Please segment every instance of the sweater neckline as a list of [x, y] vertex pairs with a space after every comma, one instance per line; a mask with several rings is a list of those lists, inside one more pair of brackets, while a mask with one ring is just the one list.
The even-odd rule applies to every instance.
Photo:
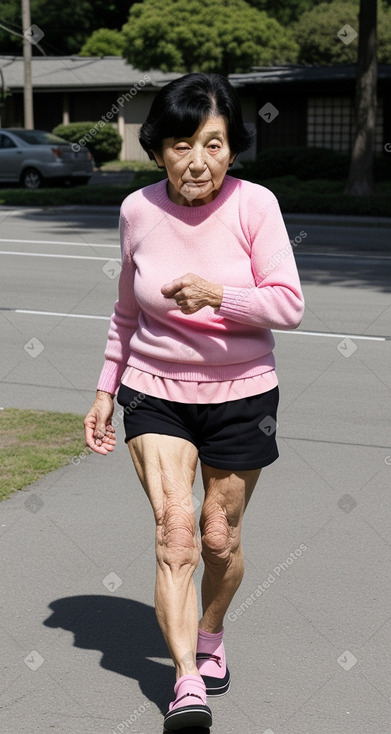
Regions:
[[161, 181], [156, 184], [155, 193], [156, 199], [160, 207], [180, 219], [187, 220], [202, 219], [214, 212], [228, 199], [235, 189], [239, 181], [226, 173], [221, 189], [215, 199], [206, 204], [194, 207], [177, 204], [171, 201], [168, 195], [167, 188], [168, 178]]

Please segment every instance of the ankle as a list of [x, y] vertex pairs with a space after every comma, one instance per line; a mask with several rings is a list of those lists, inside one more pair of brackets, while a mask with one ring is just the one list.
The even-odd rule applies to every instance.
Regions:
[[176, 668], [176, 681], [185, 676], [190, 676], [201, 677], [197, 667], [195, 663], [193, 668], [188, 666], [184, 667], [183, 665], [177, 665]]
[[220, 624], [213, 626], [207, 624], [203, 624], [202, 621], [199, 624], [198, 632], [202, 635], [203, 634], [207, 636], [210, 635], [220, 635], [224, 633], [224, 628], [223, 624]]

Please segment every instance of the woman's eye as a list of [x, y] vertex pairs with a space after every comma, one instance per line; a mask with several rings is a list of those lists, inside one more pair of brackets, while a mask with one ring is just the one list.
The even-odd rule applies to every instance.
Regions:
[[174, 150], [182, 152], [183, 151], [188, 151], [189, 149], [189, 147], [183, 146], [179, 146]]
[[217, 144], [212, 144], [208, 147], [211, 149], [215, 150], [219, 150], [220, 148], [221, 147]]

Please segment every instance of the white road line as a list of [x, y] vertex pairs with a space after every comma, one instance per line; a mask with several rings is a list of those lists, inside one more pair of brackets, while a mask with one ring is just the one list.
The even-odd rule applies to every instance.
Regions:
[[47, 244], [56, 245], [74, 246], [91, 247], [116, 248], [120, 245], [112, 244], [107, 244], [85, 243], [77, 243], [61, 241], [54, 241], [32, 240], [12, 239], [0, 238], [0, 242], [13, 243], [17, 243], [36, 244], [45, 245]]
[[87, 256], [67, 255], [47, 253], [30, 253], [26, 252], [4, 251], [0, 250], [0, 254], [19, 256], [44, 257], [51, 258], [74, 259], [95, 260], [108, 261], [109, 259], [121, 262], [120, 258], [113, 258], [94, 256]]
[[303, 331], [293, 330], [295, 331], [279, 330], [274, 329], [271, 331], [278, 333], [282, 333], [296, 335], [318, 336], [338, 338], [346, 338], [366, 340], [381, 341], [385, 341], [388, 339], [385, 337], [345, 334], [332, 333], [322, 332]]
[[[295, 330], [291, 331], [271, 329], [274, 333], [278, 333], [295, 335], [314, 336], [341, 338], [346, 338], [375, 341], [386, 341], [391, 338], [376, 336], [372, 336], [349, 334], [345, 334], [321, 332], [303, 331]], [[80, 318], [93, 319], [110, 320], [111, 316], [104, 316], [54, 312], [50, 312], [33, 310], [17, 309], [10, 309], [17, 313], [32, 315], [55, 316], [63, 317]]]
[[110, 320], [110, 316], [89, 315], [81, 314], [66, 313], [54, 312], [50, 312], [30, 310], [15, 309], [14, 313], [19, 313], [33, 315], [58, 316], [63, 317], [80, 318], [89, 319]]
[[[387, 253], [374, 255], [369, 253], [358, 251], [355, 253], [348, 253], [318, 252], [315, 251], [311, 252], [296, 252], [294, 256], [318, 257], [341, 258], [381, 260], [384, 259], [391, 259], [391, 255]], [[50, 241], [38, 240], [16, 239], [0, 238], [0, 242], [9, 243], [18, 243], [47, 245], [59, 245], [81, 247], [119, 248], [119, 244], [84, 243], [79, 243], [64, 241]]]

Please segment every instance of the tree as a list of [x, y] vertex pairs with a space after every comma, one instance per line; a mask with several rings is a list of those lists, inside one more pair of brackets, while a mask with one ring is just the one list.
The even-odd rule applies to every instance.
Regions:
[[[356, 37], [350, 44], [343, 43], [337, 35], [338, 31], [348, 24], [357, 32], [358, 28], [359, 0], [334, 0], [330, 3], [324, 2], [307, 12], [303, 13], [298, 22], [294, 25], [293, 30], [296, 39], [300, 46], [298, 62], [318, 65], [355, 64], [357, 60], [357, 51], [358, 41]], [[391, 9], [379, 4], [378, 63], [391, 63]], [[369, 4], [373, 0], [368, 0]]]
[[[325, 0], [247, 0], [248, 3], [259, 10], [263, 10], [276, 19], [284, 26], [288, 25], [292, 22], [297, 20], [304, 12], [310, 10], [316, 5], [317, 5]], [[331, 2], [331, 0], [326, 1]]]
[[249, 71], [253, 65], [272, 65], [297, 61], [298, 47], [290, 30], [283, 29], [277, 21], [265, 13], [250, 7], [245, 0], [164, 0], [145, 0], [132, 6], [128, 22], [122, 28], [126, 41], [124, 55], [127, 61], [140, 70], [158, 68], [165, 72], [174, 71], [188, 73], [194, 71], [215, 72], [226, 74]]
[[109, 55], [116, 56], [122, 56], [125, 44], [125, 39], [122, 33], [116, 30], [104, 28], [100, 28], [94, 32], [86, 41], [82, 47], [79, 53], [80, 56], [105, 56]]
[[[83, 44], [93, 31], [103, 27], [111, 29], [120, 28], [127, 19], [132, 0], [117, 0], [116, 2], [108, 0], [68, 0], [64, 4], [63, 0], [30, 0], [31, 8], [31, 22], [39, 26], [45, 34], [40, 43], [48, 55], [62, 55], [78, 53]], [[0, 22], [12, 29], [22, 33], [21, 4], [20, 0], [1, 0]], [[22, 54], [22, 39], [0, 28], [0, 48], [2, 54]], [[33, 46], [32, 51], [37, 54], [37, 49]]]
[[349, 178], [345, 193], [360, 196], [367, 196], [373, 193], [373, 167], [377, 98], [377, 59], [376, 55], [377, 39], [377, 0], [360, 0], [358, 57], [357, 64], [356, 91], [356, 128], [350, 166]]

